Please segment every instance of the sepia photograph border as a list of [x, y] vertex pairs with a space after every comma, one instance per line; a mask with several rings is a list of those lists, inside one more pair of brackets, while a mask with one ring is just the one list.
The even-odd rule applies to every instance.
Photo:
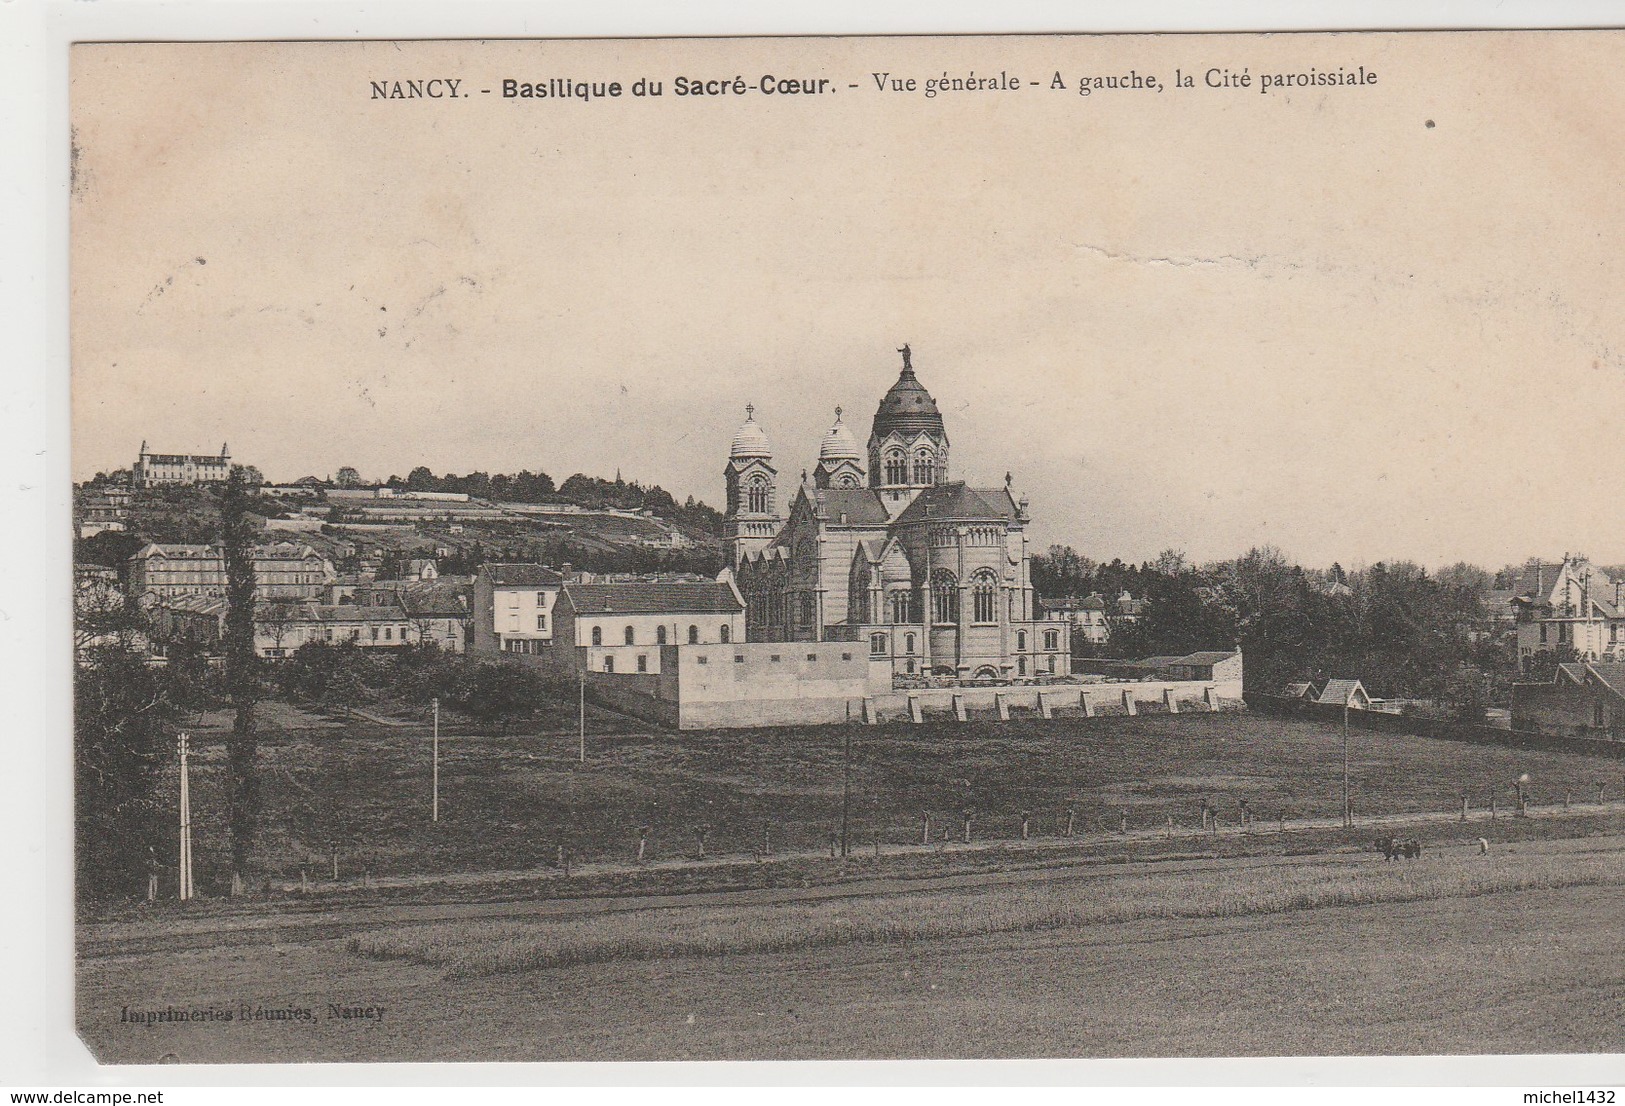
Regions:
[[[517, 1064], [187, 1065], [155, 1070], [96, 1065], [74, 1033], [71, 785], [70, 544], [67, 262], [68, 46], [73, 42], [554, 38], [901, 36], [1059, 33], [1178, 33], [1589, 28], [1621, 25], [1625, 14], [1602, 3], [1487, 5], [1338, 3], [1313, 13], [1287, 3], [1167, 4], [1129, 13], [1112, 4], [972, 4], [802, 4], [770, 13], [742, 4], [701, 3], [678, 12], [655, 2], [618, 5], [489, 3], [458, 6], [410, 1], [388, 7], [349, 3], [86, 3], [81, 0], [7, 0], [0, 8], [0, 64], [9, 125], [19, 137], [13, 171], [23, 193], [0, 218], [20, 248], [1, 260], [8, 320], [0, 410], [11, 478], [0, 492], [7, 516], [20, 519], [1, 579], [0, 646], [16, 715], [0, 727], [12, 764], [4, 779], [8, 864], [19, 877], [10, 894], [20, 926], [19, 957], [6, 971], [29, 1001], [3, 1004], [0, 1055], [17, 1082], [58, 1085], [507, 1085], [602, 1086], [809, 1085], [1388, 1086], [1599, 1085], [1622, 1079], [1620, 1056], [1299, 1057], [1248, 1059]], [[25, 583], [25, 562], [46, 567], [44, 582]]]

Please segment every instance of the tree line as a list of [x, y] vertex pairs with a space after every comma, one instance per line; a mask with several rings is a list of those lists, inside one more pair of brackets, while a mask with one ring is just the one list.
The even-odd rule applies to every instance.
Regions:
[[[1045, 599], [1101, 594], [1107, 605], [1109, 640], [1094, 653], [1127, 659], [1241, 646], [1246, 659], [1246, 690], [1274, 694], [1289, 682], [1358, 677], [1373, 696], [1437, 700], [1455, 704], [1467, 715], [1506, 699], [1518, 669], [1514, 644], [1491, 633], [1486, 597], [1492, 586], [1511, 582], [1464, 562], [1433, 573], [1409, 561], [1380, 562], [1358, 571], [1305, 569], [1273, 547], [1255, 548], [1242, 557], [1196, 566], [1176, 550], [1139, 565], [1094, 562], [1067, 546], [1055, 546], [1033, 558], [1034, 589]], [[1138, 619], [1115, 616], [1112, 601], [1125, 591], [1145, 602]]]
[[437, 475], [425, 466], [418, 466], [404, 478], [392, 474], [383, 486], [404, 490], [459, 493], [478, 498], [521, 503], [567, 502], [590, 509], [648, 510], [657, 517], [688, 526], [707, 535], [721, 536], [723, 517], [720, 512], [690, 495], [681, 503], [660, 485], [625, 480], [618, 472], [613, 480], [576, 473], [557, 486], [550, 474], [525, 470], [513, 475], [476, 472], [465, 475], [449, 474]]

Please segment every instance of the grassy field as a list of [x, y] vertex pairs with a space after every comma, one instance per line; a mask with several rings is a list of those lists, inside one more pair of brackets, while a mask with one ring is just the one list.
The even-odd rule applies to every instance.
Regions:
[[[649, 825], [649, 859], [697, 855], [701, 825], [708, 855], [754, 853], [770, 838], [774, 852], [823, 849], [840, 822], [844, 741], [852, 738], [849, 811], [853, 845], [918, 843], [927, 812], [935, 835], [962, 832], [962, 810], [973, 809], [975, 839], [1018, 839], [1024, 810], [1034, 838], [1058, 835], [1073, 805], [1079, 835], [1167, 825], [1196, 826], [1204, 798], [1233, 826], [1243, 798], [1266, 827], [1282, 812], [1290, 818], [1336, 817], [1341, 799], [1341, 733], [1333, 726], [1247, 714], [866, 727], [829, 727], [677, 733], [644, 730], [616, 715], [592, 714], [586, 764], [577, 764], [575, 735], [559, 725], [550, 733], [504, 735], [442, 734], [440, 773], [441, 821], [430, 822], [430, 753], [427, 729], [329, 721], [274, 705], [266, 709], [261, 748], [265, 806], [257, 863], [279, 879], [328, 872], [332, 847], [340, 852], [341, 875], [505, 870], [550, 865], [561, 842], [576, 861], [633, 859], [641, 825]], [[1360, 815], [1455, 810], [1464, 791], [1479, 809], [1494, 795], [1504, 811], [1512, 802], [1511, 781], [1527, 772], [1536, 802], [1595, 799], [1599, 782], [1620, 797], [1623, 767], [1614, 761], [1353, 731], [1351, 749], [1354, 806]], [[223, 752], [218, 729], [198, 730], [192, 783], [196, 845], [204, 891], [223, 861]]]
[[[1043, 872], [996, 891], [881, 892], [767, 908], [748, 892], [726, 904], [639, 911], [634, 904], [602, 902], [595, 917], [536, 924], [429, 921], [409, 928], [387, 910], [342, 932], [274, 927], [86, 955], [78, 968], [78, 1020], [84, 1040], [102, 1061], [529, 1060], [1326, 1055], [1615, 1052], [1625, 1050], [1625, 963], [1619, 958], [1620, 836], [1513, 845], [1482, 858], [1469, 848], [1437, 851], [1406, 867], [1367, 857], [1189, 862], [1152, 877], [1103, 875], [1057, 889]], [[471, 952], [536, 957], [544, 929], [575, 942], [572, 956], [456, 966], [458, 934]], [[912, 929], [906, 940], [809, 941], [810, 926]], [[643, 933], [658, 956], [589, 954], [594, 934]], [[232, 1020], [132, 1021], [127, 1012], [175, 1009], [231, 1012]], [[736, 921], [742, 928], [722, 955], [678, 943]], [[310, 1018], [274, 1021], [244, 1016], [259, 1009], [309, 1011]], [[358, 1021], [332, 1016], [332, 1007], [372, 1007], [379, 1016]], [[351, 948], [389, 943], [388, 959], [361, 957]], [[514, 944], [493, 941], [495, 926], [510, 926]], [[784, 940], [762, 949], [775, 924]]]
[[904, 895], [881, 899], [718, 909], [678, 908], [587, 919], [466, 922], [370, 932], [350, 940], [349, 949], [371, 959], [395, 959], [444, 968], [451, 979], [606, 962], [773, 953], [850, 945], [910, 946], [919, 942], [1004, 933], [1027, 933], [1162, 919], [1226, 918], [1344, 906], [1407, 902], [1570, 887], [1625, 885], [1625, 871], [1617, 856], [1593, 857], [1518, 855], [1475, 864], [1324, 865], [1162, 874], [1085, 883], [1026, 885], [992, 891]]

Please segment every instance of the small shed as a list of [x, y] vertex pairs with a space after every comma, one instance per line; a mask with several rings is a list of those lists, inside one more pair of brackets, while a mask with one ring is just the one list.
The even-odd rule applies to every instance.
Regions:
[[1367, 710], [1371, 709], [1372, 701], [1359, 679], [1331, 679], [1327, 683], [1316, 701], [1340, 706], [1345, 705], [1353, 709]]

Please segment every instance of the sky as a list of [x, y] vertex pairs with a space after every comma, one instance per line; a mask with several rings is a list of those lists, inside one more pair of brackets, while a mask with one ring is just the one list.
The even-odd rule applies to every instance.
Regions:
[[[411, 470], [615, 474], [719, 504], [728, 443], [751, 403], [786, 484], [811, 467], [837, 404], [861, 442], [907, 344], [948, 425], [953, 477], [996, 487], [1008, 471], [1032, 503], [1034, 541], [1137, 562], [1174, 547], [1203, 562], [1271, 543], [1306, 565], [1504, 563], [1583, 550], [1602, 563], [1625, 563], [1617, 477], [1625, 457], [1625, 355], [1618, 181], [1625, 179], [1625, 82], [1618, 33], [1491, 34], [76, 46], [73, 60], [72, 340], [74, 477], [130, 465], [143, 439], [157, 452], [230, 451], [277, 481], [353, 466], [374, 479]], [[501, 80], [631, 80], [662, 79], [663, 98], [503, 99]], [[728, 78], [827, 77], [836, 91], [818, 96], [675, 96], [674, 77]], [[872, 74], [914, 77], [1018, 75], [1017, 91], [880, 92]], [[1376, 84], [1261, 92], [1262, 74], [1366, 67]], [[463, 81], [458, 100], [374, 100], [371, 82], [437, 77]], [[1077, 93], [1079, 78], [1134, 72], [1165, 89]], [[1247, 71], [1250, 87], [1204, 88], [1208, 70]], [[1176, 68], [1196, 76], [1196, 89], [1170, 88]]]

